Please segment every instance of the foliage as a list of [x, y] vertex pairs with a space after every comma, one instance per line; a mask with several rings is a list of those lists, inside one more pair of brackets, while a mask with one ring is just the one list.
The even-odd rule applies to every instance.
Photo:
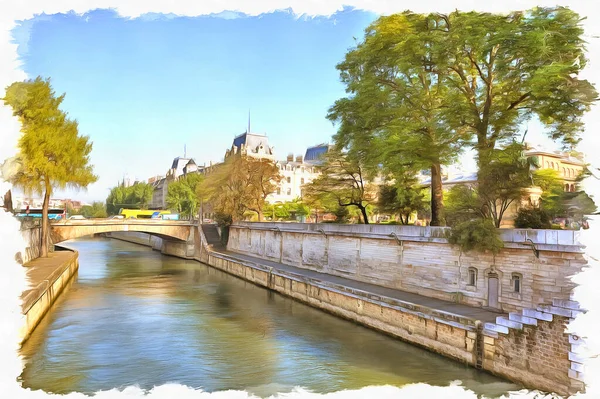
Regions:
[[[592, 198], [589, 197], [585, 191], [569, 192], [565, 192], [563, 186], [563, 182], [557, 171], [550, 169], [542, 169], [535, 172], [533, 177], [535, 185], [542, 189], [542, 194], [540, 200], [540, 207], [553, 219], [559, 217], [571, 217], [578, 220], [582, 219], [584, 215], [593, 214], [596, 210], [596, 206]], [[577, 179], [578, 183], [588, 174], [584, 172]]]
[[250, 157], [235, 155], [227, 158], [223, 164], [217, 165], [207, 176], [204, 182], [198, 185], [197, 194], [209, 202], [215, 212], [230, 216], [233, 222], [243, 220], [246, 211], [254, 211], [257, 215], [260, 222], [262, 218], [267, 196], [274, 192], [281, 177], [278, 169], [274, 162], [264, 159], [257, 159]]
[[514, 142], [501, 149], [494, 149], [489, 154], [488, 163], [480, 167], [478, 177], [477, 196], [481, 204], [484, 216], [493, 220], [495, 226], [499, 228], [506, 210], [516, 201], [520, 201], [526, 195], [526, 189], [532, 185], [530, 170], [532, 166], [531, 160], [523, 155], [524, 145]]
[[105, 218], [108, 216], [104, 202], [93, 202], [91, 206], [87, 205], [83, 206], [80, 211], [80, 214], [87, 218]]
[[410, 216], [416, 213], [426, 211], [428, 207], [425, 198], [425, 193], [423, 189], [419, 187], [417, 179], [410, 175], [405, 174], [395, 179], [393, 185], [384, 184], [380, 186], [377, 207], [380, 212], [392, 215], [398, 215], [400, 220], [401, 224], [409, 224]]
[[361, 213], [363, 222], [368, 225], [368, 220], [367, 207], [369, 203], [375, 201], [375, 186], [367, 181], [367, 173], [361, 160], [351, 154], [345, 154], [340, 151], [334, 149], [324, 156], [324, 162], [320, 167], [321, 174], [310, 183], [304, 185], [303, 196], [310, 203], [330, 204], [334, 201], [338, 206], [345, 207], [356, 207]]
[[36, 79], [13, 83], [6, 90], [4, 103], [12, 107], [14, 115], [19, 117], [22, 127], [22, 134], [18, 143], [19, 152], [16, 160], [17, 172], [10, 177], [11, 183], [21, 188], [27, 193], [44, 194], [42, 217], [41, 257], [47, 256], [48, 218], [49, 199], [55, 188], [63, 189], [67, 187], [86, 187], [97, 180], [89, 163], [89, 156], [93, 146], [88, 137], [79, 135], [77, 121], [68, 118], [66, 113], [59, 109], [65, 95], [56, 96], [48, 80], [38, 77]]
[[349, 150], [362, 153], [372, 166], [382, 164], [386, 171], [396, 174], [404, 172], [408, 169], [431, 169], [431, 225], [444, 225], [441, 165], [453, 162], [470, 135], [466, 127], [451, 128], [444, 122], [451, 98], [448, 94], [449, 88], [444, 83], [449, 70], [442, 68], [432, 68], [432, 61], [444, 45], [445, 35], [431, 25], [432, 16], [404, 13], [381, 17], [366, 29], [364, 40], [346, 54], [345, 60], [337, 66], [349, 97], [338, 100], [331, 109], [327, 118], [340, 124], [338, 132], [335, 136], [336, 144]]
[[521, 208], [518, 212], [514, 222], [516, 228], [539, 229], [551, 229], [551, 219], [547, 212], [543, 209], [537, 208]]
[[478, 198], [476, 189], [463, 185], [455, 185], [448, 190], [445, 194], [446, 219], [449, 226], [454, 227], [461, 223], [480, 218], [484, 218], [484, 213], [480, 202]]
[[266, 203], [263, 209], [263, 214], [271, 218], [271, 220], [295, 220], [296, 217], [309, 215], [310, 211], [309, 207], [299, 199], [294, 199], [294, 200], [282, 203], [272, 204]]
[[566, 209], [566, 215], [573, 218], [577, 220], [581, 220], [585, 215], [589, 215], [593, 214], [598, 210], [592, 198], [588, 194], [583, 191], [579, 192], [574, 192], [564, 193], [565, 197], [565, 201], [564, 205]]
[[153, 189], [151, 185], [143, 182], [137, 182], [127, 188], [122, 181], [117, 186], [112, 188], [106, 200], [106, 207], [108, 215], [114, 215], [118, 214], [121, 208], [128, 209], [147, 209], [152, 199], [153, 193]]
[[552, 219], [565, 214], [565, 209], [564, 205], [565, 199], [565, 192], [562, 181], [559, 176], [557, 171], [550, 169], [542, 169], [534, 171], [533, 175], [533, 185], [542, 189], [542, 193], [540, 199], [540, 206], [548, 215]]
[[597, 93], [592, 84], [585, 80], [578, 79], [578, 75], [586, 64], [583, 31], [579, 15], [565, 7], [537, 8], [527, 11], [516, 11], [506, 15], [456, 11], [446, 16], [437, 17], [446, 36], [441, 53], [436, 56], [435, 67], [442, 67], [450, 72], [447, 82], [451, 106], [448, 121], [450, 127], [466, 127], [475, 134], [479, 168], [483, 168], [488, 162], [497, 143], [509, 141], [517, 136], [520, 125], [536, 116], [548, 127], [551, 139], [562, 140], [565, 145], [575, 145], [582, 128], [581, 118], [597, 98]]
[[499, 235], [498, 231], [493, 222], [489, 219], [475, 219], [469, 221], [463, 222], [451, 229], [448, 238], [449, 243], [460, 247], [462, 251], [467, 252], [473, 250], [482, 252], [486, 251], [490, 251], [495, 254], [505, 245]]
[[180, 177], [177, 181], [171, 183], [168, 187], [166, 201], [169, 209], [175, 210], [184, 218], [193, 218], [198, 214], [198, 210], [200, 203], [200, 199], [196, 193], [198, 185], [201, 183], [204, 177], [200, 174], [196, 173], [191, 173]]

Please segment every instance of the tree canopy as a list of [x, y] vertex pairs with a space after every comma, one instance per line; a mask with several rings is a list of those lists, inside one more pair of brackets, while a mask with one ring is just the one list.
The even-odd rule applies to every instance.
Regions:
[[37, 79], [13, 83], [6, 90], [4, 103], [12, 107], [14, 115], [18, 116], [22, 126], [22, 134], [18, 143], [19, 152], [15, 161], [18, 170], [11, 178], [12, 184], [21, 188], [28, 193], [43, 194], [41, 256], [47, 256], [48, 230], [48, 210], [50, 197], [56, 188], [63, 189], [67, 187], [86, 187], [97, 180], [89, 163], [92, 144], [88, 137], [79, 134], [77, 121], [68, 118], [67, 114], [59, 108], [65, 95], [56, 96], [48, 79], [36, 78]]
[[[476, 151], [479, 170], [478, 179], [482, 192], [494, 191], [493, 186], [486, 190], [483, 185], [492, 183], [490, 163], [498, 156], [494, 150], [508, 145], [520, 136], [525, 123], [533, 119], [539, 119], [553, 140], [561, 141], [568, 150], [573, 150], [582, 130], [582, 117], [598, 96], [593, 84], [578, 77], [586, 62], [583, 32], [579, 15], [565, 7], [540, 7], [525, 11], [512, 12], [507, 15], [456, 11], [446, 15], [436, 13], [421, 15], [410, 12], [381, 17], [366, 29], [364, 40], [348, 52], [338, 68], [348, 96], [339, 100], [331, 107], [328, 117], [339, 125], [335, 139], [337, 146], [360, 155], [366, 169], [391, 173], [407, 169], [431, 168], [432, 225], [444, 223], [440, 170], [439, 166], [453, 161], [464, 146], [472, 146]], [[490, 208], [486, 215], [493, 218], [494, 211]], [[494, 224], [502, 215], [499, 207]]]
[[259, 221], [263, 219], [263, 210], [265, 206], [267, 196], [275, 191], [281, 177], [279, 170], [274, 162], [266, 159], [258, 159], [246, 156], [234, 155], [229, 157], [221, 164], [214, 166], [212, 171], [207, 174], [205, 181], [198, 185], [197, 192], [198, 196], [209, 203], [215, 213], [221, 214], [220, 219], [234, 222], [243, 220], [246, 212], [250, 211], [256, 213]]
[[143, 182], [137, 182], [130, 186], [127, 186], [122, 182], [112, 188], [106, 200], [106, 207], [108, 214], [113, 215], [118, 214], [121, 208], [130, 209], [147, 209], [152, 200], [153, 193], [153, 189], [150, 184]]
[[198, 208], [200, 204], [200, 200], [196, 193], [197, 187], [204, 179], [203, 175], [196, 173], [191, 173], [180, 177], [178, 180], [169, 184], [166, 201], [169, 208], [178, 212], [181, 216], [185, 217], [194, 218], [198, 213]]
[[322, 204], [333, 200], [341, 207], [356, 207], [361, 213], [363, 223], [368, 224], [367, 206], [376, 200], [376, 186], [367, 179], [367, 172], [363, 162], [353, 154], [345, 154], [340, 151], [333, 149], [323, 157], [323, 164], [319, 166], [320, 175], [311, 182], [303, 186], [303, 197], [310, 203], [320, 202]]

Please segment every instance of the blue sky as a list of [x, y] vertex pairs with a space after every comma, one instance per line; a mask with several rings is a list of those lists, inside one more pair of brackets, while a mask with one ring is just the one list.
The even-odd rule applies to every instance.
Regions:
[[300, 154], [309, 146], [330, 140], [335, 128], [325, 117], [328, 107], [345, 93], [335, 66], [354, 43], [353, 37], [362, 38], [364, 29], [376, 18], [375, 14], [347, 9], [330, 17], [299, 18], [286, 11], [253, 17], [232, 13], [192, 18], [155, 14], [133, 19], [121, 18], [112, 10], [98, 10], [81, 15], [71, 14], [41, 15], [24, 22], [13, 31], [25, 72], [30, 76], [50, 77], [56, 93], [67, 93], [62, 108], [78, 121], [81, 133], [89, 136], [94, 144], [91, 160], [100, 179], [86, 191], [57, 193], [53, 197], [65, 196], [87, 200], [104, 200], [110, 188], [125, 175], [141, 179], [165, 173], [174, 157], [183, 155], [183, 146], [187, 145], [187, 154], [199, 163], [220, 161], [235, 135], [245, 132], [250, 108], [252, 132], [267, 133], [279, 159], [283, 159], [290, 152]]

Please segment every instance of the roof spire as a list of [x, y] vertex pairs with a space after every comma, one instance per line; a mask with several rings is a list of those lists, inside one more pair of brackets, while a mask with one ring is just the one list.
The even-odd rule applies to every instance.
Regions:
[[250, 110], [249, 108], [248, 120], [248, 124], [247, 133], [250, 133]]

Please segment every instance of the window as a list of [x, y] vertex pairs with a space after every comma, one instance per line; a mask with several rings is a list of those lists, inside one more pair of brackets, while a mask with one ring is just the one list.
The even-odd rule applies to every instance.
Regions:
[[473, 267], [470, 267], [468, 270], [468, 285], [472, 286], [476, 286], [477, 278], [477, 269]]
[[300, 180], [301, 184], [302, 184], [306, 183], [305, 182], [304, 178], [301, 178], [301, 182]]
[[277, 188], [277, 195], [280, 195], [281, 193], [281, 188]]
[[291, 183], [291, 177], [288, 176], [287, 179], [287, 183]]
[[563, 176], [566, 176], [566, 171], [564, 167], [563, 166], [562, 171]]
[[513, 273], [512, 276], [512, 283], [513, 291], [516, 293], [521, 293], [522, 287], [522, 275], [521, 275], [517, 273]]
[[287, 190], [287, 194], [288, 196], [291, 195], [291, 188], [288, 188]]

